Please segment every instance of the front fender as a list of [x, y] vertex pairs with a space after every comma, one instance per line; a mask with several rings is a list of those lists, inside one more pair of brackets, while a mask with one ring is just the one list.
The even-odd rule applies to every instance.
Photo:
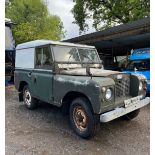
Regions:
[[93, 109], [95, 113], [98, 113], [100, 109], [100, 100], [99, 96], [100, 92], [100, 88], [98, 84], [99, 83], [97, 83], [89, 77], [85, 76], [77, 76], [59, 75], [55, 75], [54, 78], [53, 86], [53, 90], [54, 102], [59, 106], [63, 105], [62, 104], [62, 100], [67, 93], [72, 91], [81, 93], [88, 97], [88, 98], [90, 101]]
[[53, 93], [55, 104], [59, 106], [62, 106], [62, 100], [67, 93], [72, 91], [81, 93], [85, 95], [89, 100], [92, 106], [94, 113], [95, 113], [99, 114], [101, 110], [101, 105], [103, 109], [104, 105], [106, 108], [108, 103], [104, 103], [103, 105], [103, 99], [102, 101], [103, 96], [101, 92], [102, 85], [103, 86], [105, 86], [114, 85], [114, 81], [112, 79], [103, 77], [92, 77], [92, 78], [88, 76], [79, 76], [61, 75], [56, 75], [54, 76], [53, 89]]

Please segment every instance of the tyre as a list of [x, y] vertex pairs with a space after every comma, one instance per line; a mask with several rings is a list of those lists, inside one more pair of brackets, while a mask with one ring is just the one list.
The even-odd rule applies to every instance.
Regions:
[[70, 106], [70, 120], [71, 126], [74, 132], [79, 136], [86, 139], [90, 138], [94, 135], [96, 128], [96, 127], [98, 123], [97, 119], [95, 119], [93, 112], [91, 108], [88, 100], [84, 98], [78, 98], [74, 100], [73, 100]]
[[127, 114], [122, 117], [124, 120], [131, 120], [138, 116], [138, 115], [140, 111], [140, 109], [138, 109], [134, 111]]
[[33, 97], [32, 96], [29, 88], [28, 85], [25, 85], [23, 89], [23, 98], [25, 106], [29, 109], [32, 110], [37, 108], [37, 99], [36, 99]]

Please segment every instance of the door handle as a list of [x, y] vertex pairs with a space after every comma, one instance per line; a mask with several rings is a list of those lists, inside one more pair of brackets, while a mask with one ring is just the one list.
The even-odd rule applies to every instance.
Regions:
[[32, 72], [29, 72], [28, 75], [28, 77], [31, 77]]

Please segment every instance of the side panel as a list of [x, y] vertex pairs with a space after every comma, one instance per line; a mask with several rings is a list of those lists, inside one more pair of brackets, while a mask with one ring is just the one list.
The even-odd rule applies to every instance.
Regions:
[[53, 103], [52, 93], [53, 94], [52, 88], [53, 76], [52, 71], [47, 70], [49, 71], [43, 70], [45, 71], [37, 70], [32, 70], [16, 69], [14, 73], [15, 77], [15, 86], [17, 90], [19, 90], [20, 82], [26, 82], [28, 84], [33, 97], [35, 97], [41, 100], [49, 103]]
[[16, 89], [19, 91], [20, 83], [22, 82], [26, 82], [29, 86], [30, 90], [31, 90], [33, 96], [32, 87], [33, 87], [31, 83], [31, 76], [30, 78], [29, 73], [33, 72], [32, 71], [31, 69], [15, 69], [14, 76], [14, 81]]
[[31, 78], [32, 86], [33, 84], [32, 90], [35, 97], [41, 100], [49, 103], [53, 103], [53, 92], [52, 88], [53, 78], [53, 74], [51, 70], [44, 70], [38, 69], [34, 69], [31, 76], [32, 76]]
[[15, 65], [16, 68], [24, 68], [33, 69], [34, 67], [34, 48], [27, 48], [29, 49], [16, 50], [16, 54]]
[[33, 96], [32, 87], [33, 87], [31, 81], [31, 74], [34, 68], [34, 53], [35, 55], [34, 50], [35, 52], [34, 48], [28, 48], [26, 49], [16, 50], [15, 66], [14, 77], [15, 86], [18, 91], [19, 89], [21, 81], [22, 82], [26, 82], [29, 86], [29, 87], [31, 91]]

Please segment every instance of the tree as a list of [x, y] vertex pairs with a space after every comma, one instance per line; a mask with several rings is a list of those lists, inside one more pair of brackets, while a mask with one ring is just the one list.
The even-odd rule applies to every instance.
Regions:
[[41, 0], [11, 0], [6, 2], [6, 6], [5, 10], [6, 14], [6, 17], [9, 18], [17, 24], [13, 27], [13, 33], [17, 44], [20, 43], [33, 40], [40, 39], [59, 40], [63, 38], [64, 36], [63, 24], [58, 16], [52, 15], [49, 14], [46, 4]]
[[87, 25], [86, 20], [92, 18], [93, 20], [93, 27], [95, 27], [97, 31], [98, 30], [102, 30], [106, 28], [114, 26], [119, 24], [126, 23], [130, 21], [136, 20], [149, 16], [150, 8], [150, 1], [148, 0], [73, 0], [75, 3], [74, 8], [73, 6], [72, 12], [74, 16], [75, 20], [74, 23], [78, 24], [80, 28], [81, 31], [85, 31], [88, 27], [88, 23]]

